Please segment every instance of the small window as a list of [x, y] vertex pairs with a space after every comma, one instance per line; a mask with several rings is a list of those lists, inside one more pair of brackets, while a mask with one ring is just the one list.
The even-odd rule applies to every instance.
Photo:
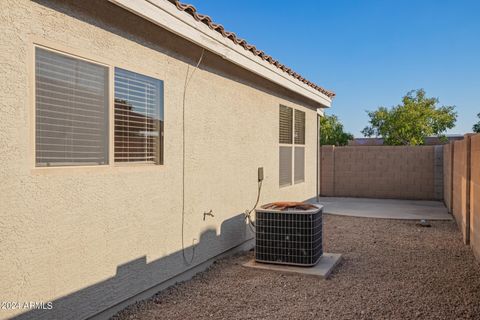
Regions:
[[281, 105], [279, 113], [279, 141], [280, 145], [279, 156], [279, 183], [281, 187], [284, 186], [292, 185], [292, 183], [300, 183], [305, 181], [305, 112], [287, 107]]
[[163, 164], [163, 158], [162, 154], [163, 146], [163, 82], [156, 79], [122, 69], [116, 68], [115, 71], [115, 162], [133, 162]]
[[35, 48], [35, 150], [36, 166], [97, 165], [108, 164], [108, 68], [103, 66], [40, 48]]

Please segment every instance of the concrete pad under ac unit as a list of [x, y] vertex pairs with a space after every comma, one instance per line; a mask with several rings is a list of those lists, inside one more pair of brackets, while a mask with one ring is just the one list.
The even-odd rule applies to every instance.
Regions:
[[323, 254], [316, 265], [311, 267], [295, 266], [288, 265], [274, 264], [261, 263], [257, 262], [253, 259], [243, 264], [244, 267], [266, 270], [279, 272], [290, 273], [295, 273], [313, 276], [322, 278], [327, 279], [335, 267], [337, 266], [341, 259], [341, 254], [329, 253], [323, 253]]

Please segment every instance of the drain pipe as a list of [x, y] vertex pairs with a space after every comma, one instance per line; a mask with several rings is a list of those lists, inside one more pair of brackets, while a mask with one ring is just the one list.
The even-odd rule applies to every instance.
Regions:
[[318, 108], [317, 111], [317, 146], [316, 167], [316, 199], [317, 203], [320, 202], [321, 182], [321, 167], [320, 169], [321, 161], [321, 152], [320, 121], [321, 117], [325, 114], [322, 108]]
[[319, 167], [320, 161], [319, 157], [320, 155], [320, 149], [319, 145], [320, 141], [320, 135], [319, 128], [320, 130], [319, 121], [319, 116], [317, 113], [317, 131], [316, 156], [316, 201], [318, 204], [319, 200], [319, 177], [320, 171]]
[[[186, 255], [186, 251], [184, 239], [185, 233], [185, 192], [186, 178], [185, 174], [186, 168], [186, 155], [185, 140], [186, 142], [185, 133], [185, 122], [186, 98], [188, 85], [193, 76], [195, 72], [199, 67], [203, 59], [206, 50], [202, 48], [202, 52], [196, 65], [189, 76], [189, 65], [187, 68], [183, 92], [182, 107], [182, 197], [181, 232], [181, 236], [182, 254], [184, 262], [188, 267], [193, 263], [195, 256], [196, 242], [195, 244], [196, 238], [192, 239], [192, 254], [189, 260]], [[213, 216], [212, 209], [210, 212], [204, 213], [204, 221], [206, 215]]]

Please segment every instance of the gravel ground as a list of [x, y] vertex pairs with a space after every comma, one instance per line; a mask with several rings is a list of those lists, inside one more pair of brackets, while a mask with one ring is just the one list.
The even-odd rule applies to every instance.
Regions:
[[324, 226], [325, 252], [343, 253], [343, 260], [328, 280], [299, 275], [277, 273], [242, 267], [242, 263], [253, 257], [252, 252], [217, 261], [209, 270], [196, 276], [190, 281], [176, 285], [147, 300], [136, 304], [120, 312], [114, 319], [346, 319], [480, 319], [480, 267], [475, 261], [470, 248], [462, 244], [460, 235], [453, 221], [432, 222], [432, 228], [419, 227], [414, 221], [385, 220], [325, 215]]

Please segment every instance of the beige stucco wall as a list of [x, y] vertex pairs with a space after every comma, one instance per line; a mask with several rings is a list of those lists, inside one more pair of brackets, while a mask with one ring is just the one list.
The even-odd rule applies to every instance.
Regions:
[[[0, 46], [0, 145], [0, 276], [0, 301], [56, 301], [53, 311], [29, 313], [32, 318], [85, 318], [188, 269], [181, 258], [182, 158], [182, 97], [186, 71], [191, 69], [202, 52], [199, 48], [105, 1], [62, 1], [58, 3], [49, 1], [3, 0], [0, 4], [0, 27], [2, 31]], [[242, 212], [253, 205], [257, 190], [257, 167], [264, 167], [265, 177], [261, 199], [262, 203], [278, 200], [303, 200], [315, 196], [316, 134], [316, 112], [304, 106], [318, 106], [207, 53], [200, 68], [191, 80], [186, 102], [186, 208], [184, 241], [188, 247], [195, 238], [200, 242], [196, 250], [194, 265], [242, 243], [252, 237], [243, 222]], [[32, 50], [34, 42], [44, 43], [107, 63], [163, 79], [165, 87], [165, 142], [163, 166], [139, 166], [48, 169], [33, 168], [32, 104]], [[306, 175], [304, 183], [284, 188], [278, 187], [278, 107], [280, 103], [306, 111]], [[27, 310], [0, 310], [0, 319], [5, 319]], [[211, 209], [216, 216], [203, 221], [203, 212]]]

